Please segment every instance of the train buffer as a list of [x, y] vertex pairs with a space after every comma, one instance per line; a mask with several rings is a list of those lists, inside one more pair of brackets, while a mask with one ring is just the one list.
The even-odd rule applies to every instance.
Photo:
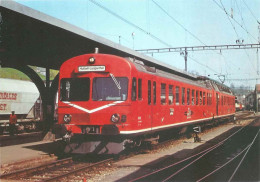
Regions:
[[195, 134], [194, 138], [194, 142], [200, 142], [201, 140], [201, 139], [198, 134], [201, 133], [201, 127], [199, 126], [197, 126], [193, 128], [194, 134]]

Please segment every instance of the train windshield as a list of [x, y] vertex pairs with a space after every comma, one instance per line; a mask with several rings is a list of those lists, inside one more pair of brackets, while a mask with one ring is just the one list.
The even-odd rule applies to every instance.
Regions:
[[62, 79], [60, 85], [60, 100], [63, 101], [87, 101], [89, 100], [90, 86], [90, 79], [88, 78], [64, 78], [66, 79]]
[[128, 78], [124, 77], [116, 77], [113, 76], [109, 77], [97, 77], [93, 79], [93, 88], [92, 99], [96, 101], [123, 101], [127, 99], [128, 82]]

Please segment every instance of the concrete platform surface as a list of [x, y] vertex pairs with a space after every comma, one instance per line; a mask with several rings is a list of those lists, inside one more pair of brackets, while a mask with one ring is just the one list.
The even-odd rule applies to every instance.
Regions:
[[224, 136], [222, 134], [229, 131], [236, 127], [242, 126], [247, 124], [254, 119], [250, 119], [244, 121], [239, 124], [235, 124], [231, 123], [219, 126], [220, 127], [213, 128], [201, 134], [200, 135], [202, 141], [198, 143], [194, 143], [194, 138], [186, 139], [182, 139], [174, 141], [172, 145], [166, 148], [154, 152], [143, 154], [136, 155], [130, 158], [124, 159], [126, 160], [119, 161], [113, 164], [113, 170], [101, 172], [101, 175], [97, 175], [92, 179], [88, 179], [88, 181], [108, 181], [106, 182], [115, 181], [130, 181], [136, 178], [154, 170], [160, 166], [164, 163], [168, 163], [171, 161], [177, 161], [193, 154], [201, 151], [219, 142], [218, 140], [222, 140]]
[[18, 162], [25, 160], [32, 159], [40, 157], [44, 155], [49, 155], [53, 153], [54, 153], [57, 148], [57, 147], [54, 142], [50, 141], [39, 141], [41, 142], [36, 142], [21, 144], [9, 146], [0, 147], [0, 162], [1, 166], [11, 163]]

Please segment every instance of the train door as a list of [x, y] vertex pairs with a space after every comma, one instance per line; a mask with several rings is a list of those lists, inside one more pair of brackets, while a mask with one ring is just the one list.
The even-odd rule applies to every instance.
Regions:
[[147, 94], [148, 99], [147, 97], [148, 102], [147, 113], [145, 113], [147, 116], [147, 121], [149, 124], [150, 129], [152, 126], [152, 120], [153, 116], [152, 118], [153, 113], [152, 108], [152, 97], [153, 99], [152, 95], [153, 97], [152, 90], [152, 81], [150, 80], [148, 80], [148, 87], [147, 91], [148, 89], [148, 96]]
[[220, 94], [216, 93], [216, 114], [218, 117], [219, 113], [218, 114], [219, 111], [219, 95]]
[[152, 123], [151, 127], [153, 127], [157, 125], [156, 123], [157, 121], [158, 114], [157, 99], [157, 85], [155, 81], [153, 81], [152, 86]]
[[161, 108], [161, 104], [159, 98], [160, 94], [159, 90], [160, 92], [160, 84], [158, 82], [154, 81], [153, 80], [152, 89], [153, 96], [152, 101], [152, 117], [153, 115], [152, 122], [152, 127], [156, 127], [162, 125], [164, 123], [163, 108], [162, 106]]

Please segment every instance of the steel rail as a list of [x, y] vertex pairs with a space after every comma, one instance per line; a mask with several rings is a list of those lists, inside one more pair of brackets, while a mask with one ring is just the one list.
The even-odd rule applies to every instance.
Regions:
[[72, 162], [72, 157], [70, 157], [65, 159], [64, 159], [49, 163], [41, 165], [34, 167], [29, 168], [16, 171], [13, 172], [0, 175], [0, 179], [8, 179], [14, 177], [22, 177], [27, 174], [34, 173], [32, 172], [39, 171], [45, 169], [47, 169], [51, 167], [57, 166], [62, 164], [66, 164]]
[[[256, 120], [253, 120], [253, 121], [244, 126], [233, 133], [228, 137], [223, 140], [217, 144], [214, 145], [200, 152], [182, 160], [165, 167], [147, 174], [140, 177], [136, 178], [132, 180], [129, 180], [132, 182], [140, 180], [144, 178], [160, 172], [182, 163], [193, 158], [197, 156], [199, 156], [199, 157], [191, 162], [185, 166], [185, 167], [180, 170], [179, 170], [169, 177], [169, 178], [174, 176], [175, 175], [180, 172], [187, 167], [198, 160], [198, 158], [200, 159], [201, 158], [208, 153], [215, 149], [224, 144], [225, 140], [226, 141], [239, 132], [243, 129], [248, 126], [253, 122]], [[243, 116], [247, 117], [245, 116], [251, 115], [247, 113], [247, 114], [239, 117], [244, 118]], [[168, 179], [168, 178], [164, 180], [163, 181], [169, 180]]]
[[113, 160], [113, 158], [111, 158], [104, 160], [87, 166], [86, 166], [70, 171], [54, 177], [52, 177], [48, 179], [42, 180], [46, 182], [53, 181], [69, 176], [77, 173], [81, 171], [83, 171], [89, 168], [91, 168], [95, 166], [109, 162]]

